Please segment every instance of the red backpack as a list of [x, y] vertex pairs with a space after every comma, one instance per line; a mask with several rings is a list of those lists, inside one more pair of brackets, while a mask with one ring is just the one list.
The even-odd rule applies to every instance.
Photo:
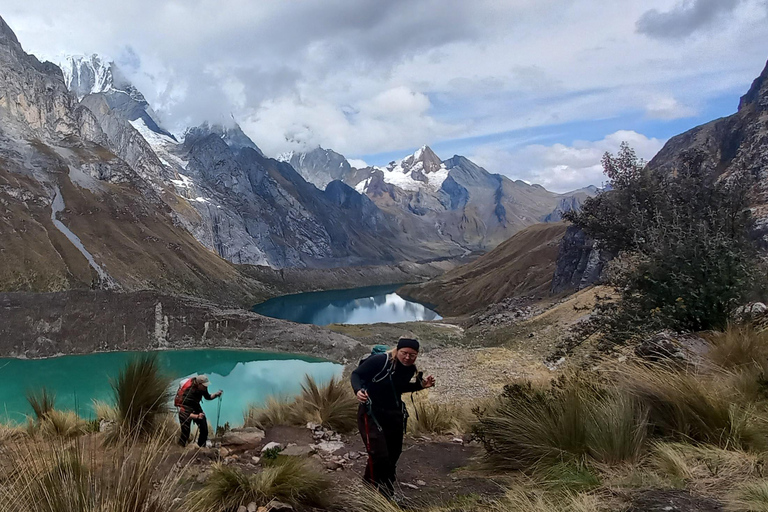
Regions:
[[180, 384], [174, 399], [174, 406], [180, 408], [183, 406], [184, 396], [189, 389], [191, 388], [193, 379], [189, 378], [180, 383]]

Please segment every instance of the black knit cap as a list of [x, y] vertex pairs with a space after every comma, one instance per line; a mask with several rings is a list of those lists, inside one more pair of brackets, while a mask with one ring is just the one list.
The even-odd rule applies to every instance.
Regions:
[[398, 350], [402, 348], [410, 348], [418, 352], [419, 350], [419, 344], [418, 340], [411, 338], [405, 337], [401, 337], [398, 341], [397, 348]]

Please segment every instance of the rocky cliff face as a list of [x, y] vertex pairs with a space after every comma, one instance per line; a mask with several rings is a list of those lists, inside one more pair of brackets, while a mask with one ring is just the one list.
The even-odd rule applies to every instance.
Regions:
[[550, 293], [555, 294], [580, 290], [598, 281], [606, 264], [611, 259], [612, 255], [595, 247], [595, 242], [590, 238], [579, 228], [575, 226], [569, 226], [561, 240], [553, 277], [551, 282]]
[[348, 161], [341, 155], [331, 150], [325, 149], [318, 147], [311, 151], [303, 153], [290, 152], [279, 156], [278, 160], [289, 163], [307, 181], [324, 190], [328, 184], [335, 180], [345, 180], [352, 173], [352, 169]]
[[768, 63], [760, 76], [754, 81], [750, 89], [741, 99], [737, 112], [731, 116], [713, 121], [671, 138], [658, 154], [648, 163], [651, 168], [672, 172], [679, 164], [685, 152], [693, 150], [703, 153], [706, 158], [704, 164], [712, 173], [726, 177], [739, 170], [748, 171], [756, 177], [755, 200], [756, 214], [763, 226], [768, 223]]
[[0, 18], [0, 213], [0, 253], [4, 262], [0, 267], [0, 289], [46, 291], [74, 288], [114, 288], [126, 290], [153, 288], [214, 298], [226, 302], [247, 302], [263, 295], [262, 286], [199, 244], [177, 220], [171, 207], [175, 197], [153, 181], [163, 179], [162, 170], [139, 138], [106, 111], [96, 115], [69, 93], [60, 68], [26, 54], [8, 26]]

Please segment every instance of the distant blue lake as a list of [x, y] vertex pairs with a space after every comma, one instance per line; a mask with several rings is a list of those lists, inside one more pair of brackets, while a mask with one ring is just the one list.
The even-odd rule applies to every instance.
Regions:
[[252, 311], [267, 316], [306, 324], [325, 325], [336, 323], [343, 324], [394, 323], [442, 319], [437, 313], [422, 304], [406, 300], [395, 293], [400, 285], [391, 285], [295, 294], [274, 298], [253, 307]]

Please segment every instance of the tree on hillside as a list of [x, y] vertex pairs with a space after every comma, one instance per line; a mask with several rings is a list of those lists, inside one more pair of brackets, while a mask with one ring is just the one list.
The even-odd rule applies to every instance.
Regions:
[[704, 169], [702, 155], [694, 152], [685, 154], [679, 167], [671, 174], [649, 169], [627, 144], [623, 143], [617, 156], [606, 153], [601, 163], [613, 189], [586, 201], [580, 212], [568, 214], [567, 218], [596, 240], [599, 246], [619, 255], [611, 266], [608, 277], [619, 293], [619, 299], [602, 310], [612, 339], [624, 339], [640, 332], [665, 328], [680, 330], [700, 330], [725, 327], [732, 310], [746, 299], [755, 289], [758, 263], [756, 246], [750, 236], [753, 221], [749, 208], [749, 193], [753, 179], [745, 172], [722, 178]]

